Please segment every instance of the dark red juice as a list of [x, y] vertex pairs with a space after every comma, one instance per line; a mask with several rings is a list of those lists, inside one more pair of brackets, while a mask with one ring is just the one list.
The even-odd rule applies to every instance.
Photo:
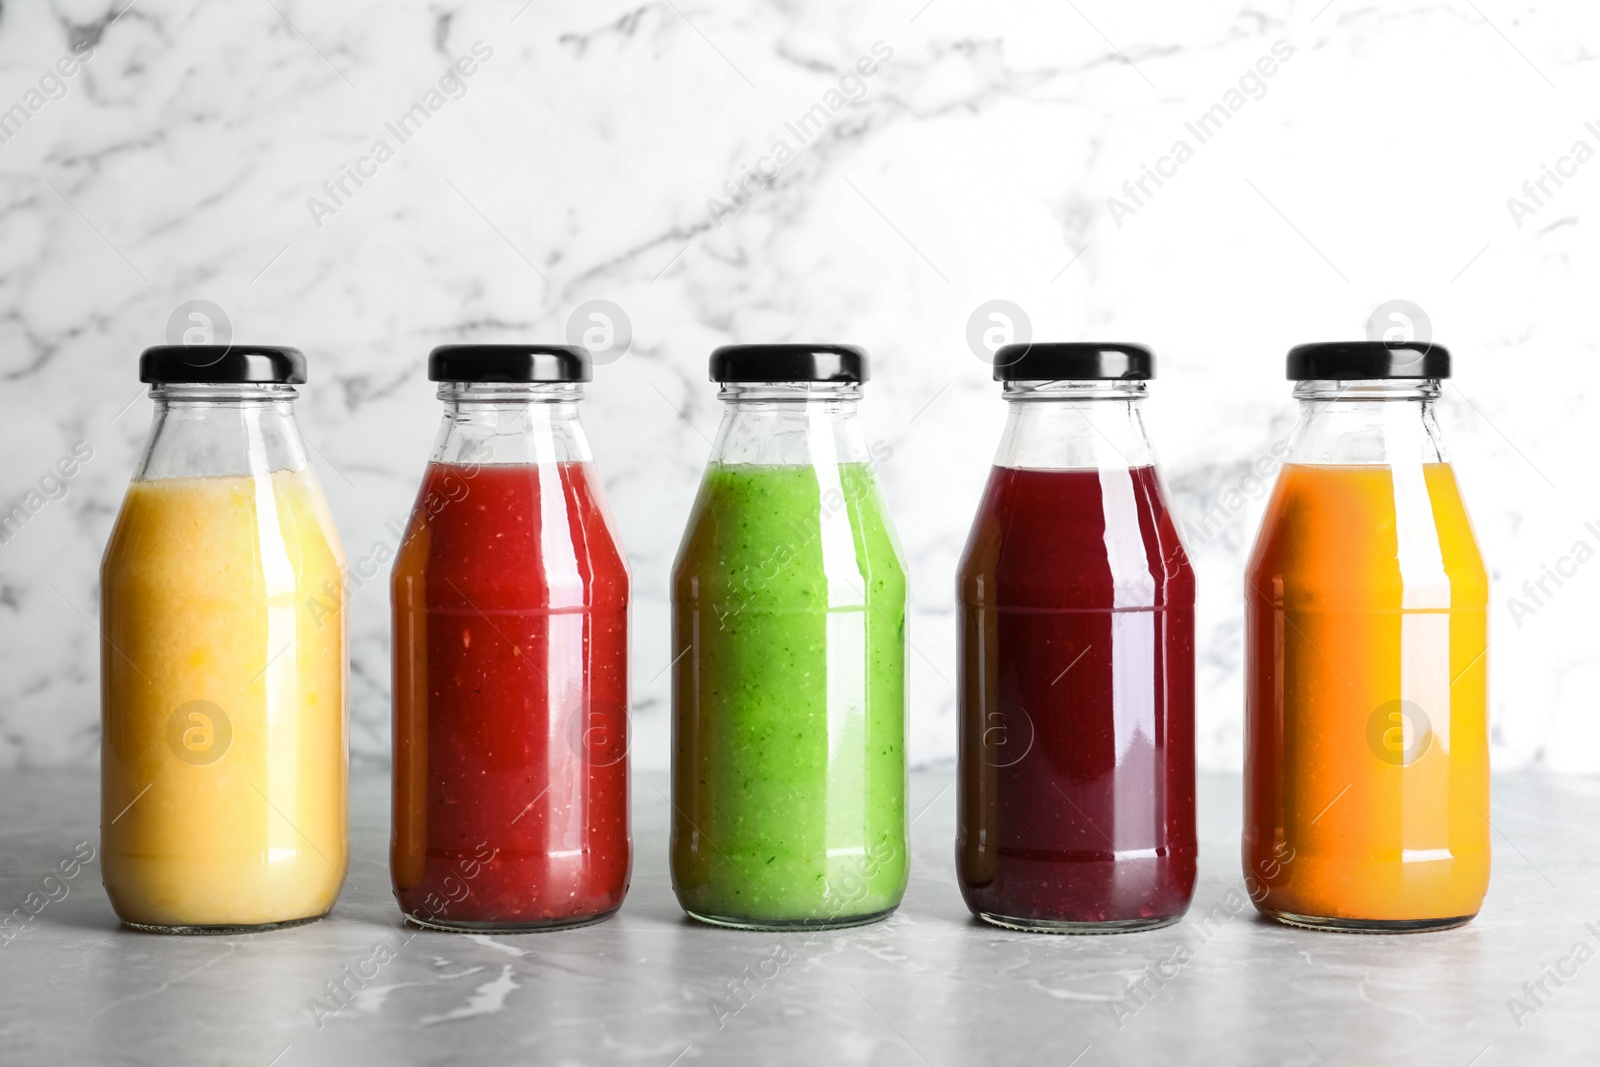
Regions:
[[406, 915], [434, 926], [509, 930], [574, 924], [602, 917], [620, 906], [628, 886], [631, 862], [627, 768], [627, 629], [629, 578], [592, 463], [471, 465], [430, 464], [393, 572], [395, 752], [392, 870], [396, 895]]
[[1138, 928], [1175, 920], [1187, 909], [1197, 872], [1194, 788], [1194, 578], [1152, 465], [1130, 469], [993, 469], [959, 572], [957, 593], [962, 607], [958, 878], [969, 909], [993, 920], [1034, 928]]

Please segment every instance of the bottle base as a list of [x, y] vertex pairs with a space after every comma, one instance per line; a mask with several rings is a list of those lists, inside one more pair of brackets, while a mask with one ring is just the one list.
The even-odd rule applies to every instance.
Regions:
[[1463, 926], [1475, 918], [1476, 913], [1464, 916], [1406, 920], [1392, 920], [1316, 917], [1262, 909], [1262, 915], [1289, 926], [1320, 931], [1353, 934], [1397, 934], [1435, 932]]
[[122, 920], [124, 926], [141, 931], [160, 934], [186, 936], [206, 936], [265, 932], [307, 925], [326, 917], [327, 912], [312, 916], [275, 922], [252, 924], [218, 924], [184, 925], [151, 924]]
[[549, 932], [573, 929], [596, 924], [612, 917], [619, 909], [614, 908], [602, 913], [558, 920], [545, 920], [533, 922], [457, 921], [441, 918], [424, 920], [404, 913], [404, 919], [407, 924], [418, 928], [441, 932], [469, 934], [519, 934]]
[[1097, 935], [1131, 933], [1159, 929], [1177, 923], [1184, 914], [1162, 917], [1086, 922], [1049, 920], [1013, 917], [978, 911], [977, 918], [999, 927], [1023, 932], [1060, 935]]
[[686, 913], [691, 919], [713, 926], [750, 931], [785, 932], [836, 930], [868, 925], [885, 920], [896, 910], [897, 905], [871, 914], [830, 918], [780, 919], [771, 920], [718, 916], [685, 909]]

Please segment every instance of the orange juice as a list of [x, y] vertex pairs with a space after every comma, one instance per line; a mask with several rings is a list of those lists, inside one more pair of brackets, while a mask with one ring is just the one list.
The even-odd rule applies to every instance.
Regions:
[[1285, 465], [1278, 480], [1245, 576], [1248, 636], [1244, 860], [1250, 894], [1263, 912], [1291, 923], [1344, 929], [1422, 929], [1455, 925], [1476, 915], [1486, 891], [1490, 868], [1489, 785], [1486, 714], [1487, 576], [1449, 463], [1413, 461], [1393, 464]]
[[269, 925], [319, 917], [332, 906], [348, 865], [347, 796], [346, 627], [341, 605], [345, 559], [316, 478], [307, 469], [256, 475], [178, 477], [133, 482], [122, 507], [102, 566], [102, 859], [105, 885], [117, 915], [128, 923], [164, 929]]

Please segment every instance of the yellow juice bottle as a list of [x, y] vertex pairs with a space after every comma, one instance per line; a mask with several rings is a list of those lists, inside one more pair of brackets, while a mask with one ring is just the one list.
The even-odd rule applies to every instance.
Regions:
[[304, 359], [293, 349], [170, 347], [147, 350], [140, 365], [157, 405], [151, 439], [117, 520], [102, 566], [102, 860], [105, 886], [118, 917], [135, 926], [173, 932], [210, 932], [281, 925], [318, 918], [332, 907], [348, 866], [346, 659], [343, 551], [292, 417], [293, 383], [304, 381]]
[[1425, 931], [1465, 923], [1477, 913], [1487, 889], [1490, 855], [1487, 723], [1487, 577], [1455, 479], [1439, 440], [1431, 408], [1450, 359], [1440, 346], [1374, 344], [1302, 345], [1291, 353], [1289, 370], [1304, 408], [1246, 572], [1247, 687], [1244, 864], [1249, 895], [1266, 915], [1300, 926], [1364, 932]]

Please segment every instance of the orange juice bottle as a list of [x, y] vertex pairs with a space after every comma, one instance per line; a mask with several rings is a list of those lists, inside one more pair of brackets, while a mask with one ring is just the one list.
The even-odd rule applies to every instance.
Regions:
[[1248, 891], [1262, 913], [1291, 925], [1358, 932], [1420, 931], [1461, 925], [1478, 913], [1491, 868], [1486, 699], [1488, 586], [1486, 572], [1435, 422], [1432, 406], [1450, 372], [1449, 354], [1437, 345], [1364, 342], [1301, 345], [1290, 351], [1287, 370], [1302, 411], [1246, 570], [1246, 753], [1243, 858]]

